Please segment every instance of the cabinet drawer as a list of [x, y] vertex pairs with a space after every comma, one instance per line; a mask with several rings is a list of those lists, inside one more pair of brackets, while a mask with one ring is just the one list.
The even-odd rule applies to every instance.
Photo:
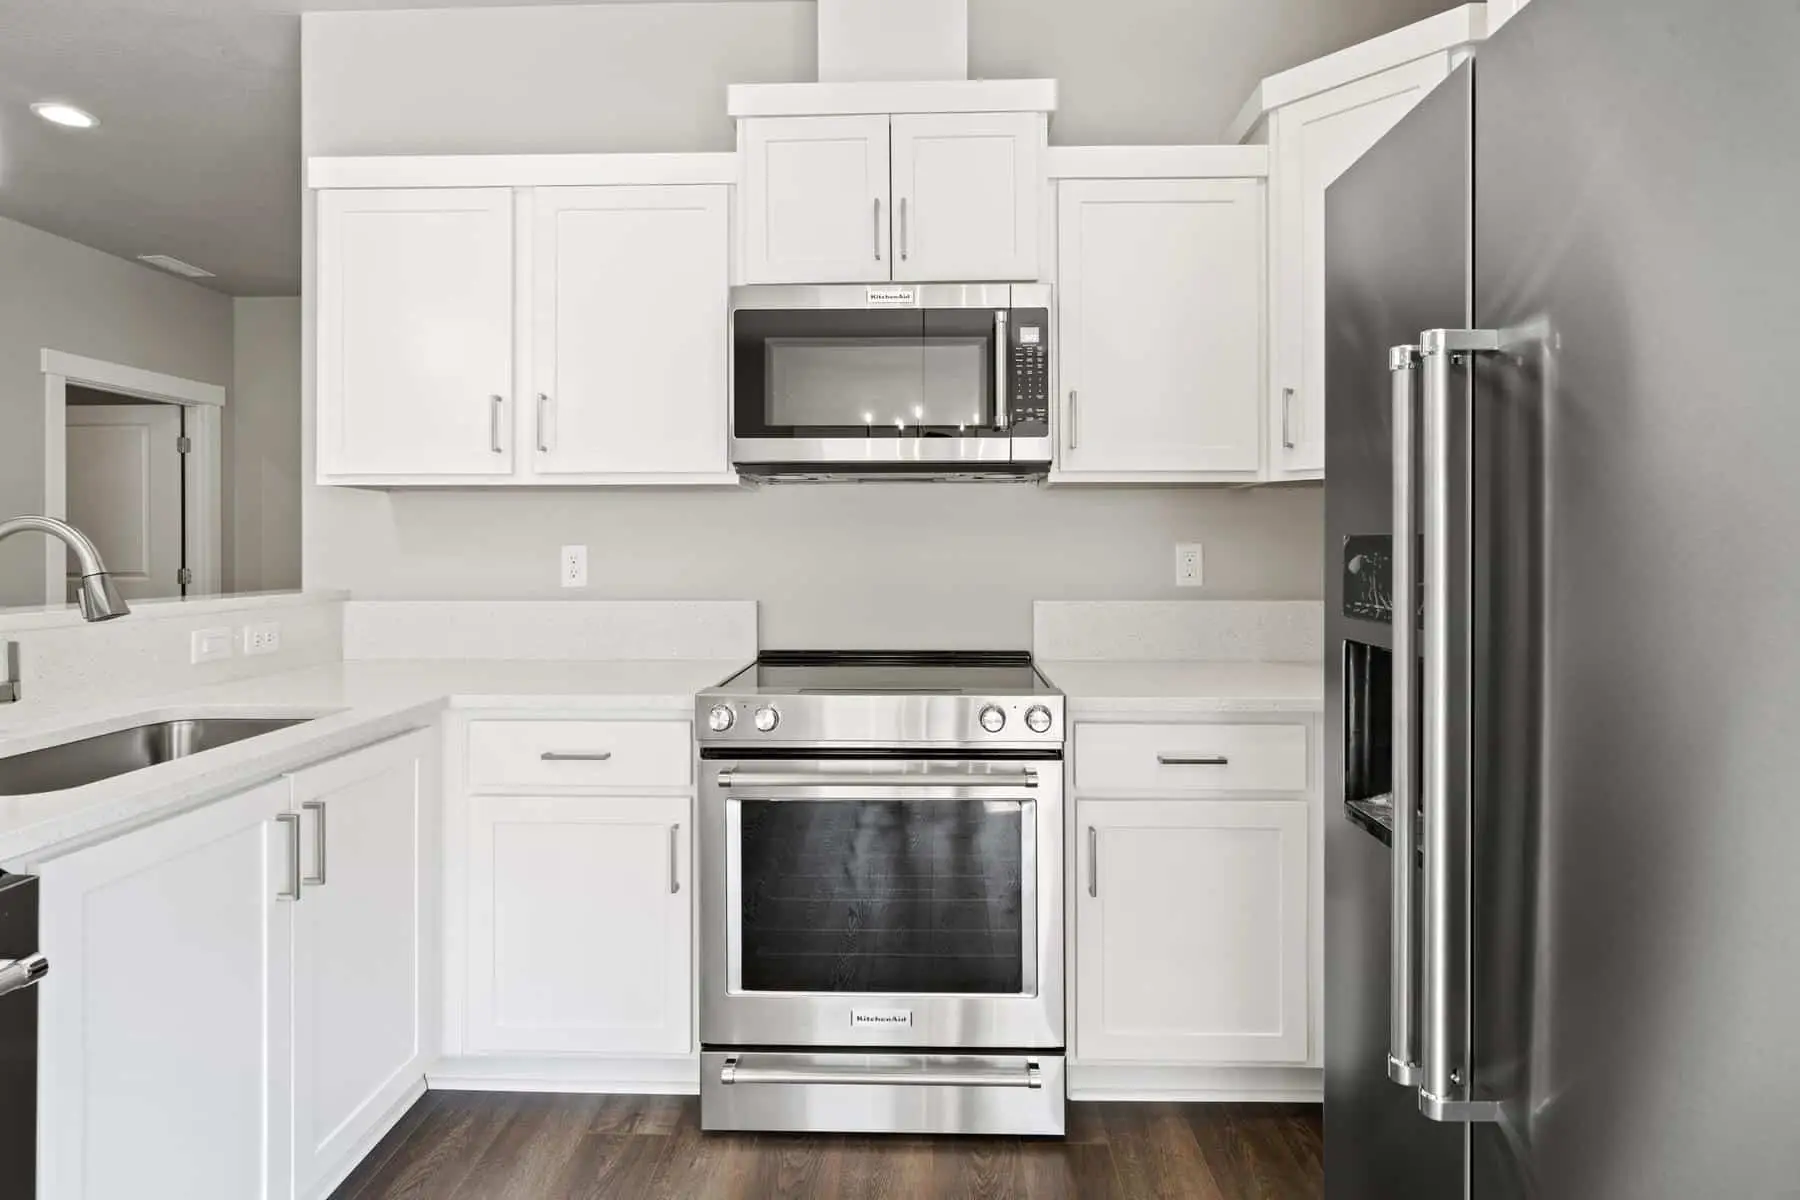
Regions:
[[1075, 733], [1076, 788], [1087, 791], [1113, 790], [1171, 792], [1304, 792], [1308, 785], [1308, 741], [1306, 724], [1080, 724]]
[[469, 788], [479, 791], [585, 787], [685, 787], [692, 779], [692, 745], [687, 721], [500, 721], [488, 720], [469, 723]]

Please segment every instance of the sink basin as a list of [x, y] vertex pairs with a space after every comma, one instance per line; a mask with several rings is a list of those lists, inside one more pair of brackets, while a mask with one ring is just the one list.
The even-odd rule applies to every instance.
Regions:
[[304, 723], [311, 717], [281, 718], [212, 718], [167, 720], [109, 732], [0, 759], [0, 796], [24, 795], [75, 788]]

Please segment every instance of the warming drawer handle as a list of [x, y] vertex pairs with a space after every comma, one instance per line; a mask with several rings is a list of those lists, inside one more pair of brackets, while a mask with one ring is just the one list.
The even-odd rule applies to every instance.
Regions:
[[1158, 753], [1157, 758], [1158, 764], [1164, 766], [1228, 766], [1231, 760], [1226, 756], [1190, 756], [1163, 754]]
[[729, 769], [719, 772], [718, 785], [725, 789], [809, 788], [905, 789], [910, 788], [1034, 788], [1038, 786], [1038, 773], [1033, 770], [1003, 773], [929, 774], [836, 774], [753, 772]]
[[17, 959], [0, 962], [0, 997], [33, 986], [47, 975], [50, 961], [42, 954], [33, 954]]
[[602, 762], [610, 760], [613, 755], [611, 751], [594, 751], [584, 752], [562, 751], [545, 751], [540, 754], [540, 760], [546, 762]]
[[740, 1084], [923, 1086], [998, 1087], [1041, 1089], [1043, 1085], [1040, 1064], [1028, 1060], [1022, 1071], [984, 1071], [962, 1070], [920, 1071], [907, 1069], [814, 1071], [768, 1067], [744, 1066], [739, 1058], [728, 1058], [721, 1069], [720, 1083], [728, 1086]]

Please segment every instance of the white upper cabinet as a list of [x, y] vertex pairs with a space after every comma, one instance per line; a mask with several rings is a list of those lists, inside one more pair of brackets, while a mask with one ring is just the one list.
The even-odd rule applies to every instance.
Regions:
[[744, 282], [757, 284], [904, 281], [1030, 281], [1039, 278], [1039, 198], [1044, 185], [1043, 157], [1048, 125], [1042, 112], [760, 117], [742, 121], [743, 195], [741, 222]]
[[742, 218], [744, 281], [754, 283], [860, 282], [890, 277], [889, 233], [892, 220], [889, 179], [889, 119], [885, 114], [772, 118], [744, 122], [740, 148], [744, 178]]
[[1277, 478], [1321, 477], [1324, 469], [1325, 381], [1325, 196], [1327, 187], [1364, 154], [1449, 72], [1451, 56], [1442, 52], [1284, 106], [1271, 115], [1269, 132], [1273, 157], [1274, 234], [1272, 316], [1275, 331], [1271, 425], [1271, 474]]
[[729, 198], [724, 186], [539, 187], [532, 201], [533, 268], [531, 281], [532, 375], [529, 458], [535, 475], [679, 475], [727, 473]]
[[482, 477], [512, 472], [513, 336], [513, 191], [508, 188], [403, 188], [321, 192], [318, 211], [317, 469], [321, 482], [383, 476]]
[[1039, 276], [1039, 197], [1043, 187], [1042, 148], [1045, 138], [1045, 118], [1035, 113], [895, 115], [891, 127], [892, 189], [894, 216], [892, 279], [910, 281], [1034, 280]]
[[1263, 179], [1068, 179], [1058, 189], [1059, 434], [1057, 479], [1067, 481], [1254, 480], [1261, 466], [1265, 273], [1265, 185]]

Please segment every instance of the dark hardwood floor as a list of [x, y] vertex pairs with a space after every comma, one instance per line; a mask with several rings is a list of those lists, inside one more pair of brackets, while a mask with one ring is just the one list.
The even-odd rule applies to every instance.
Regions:
[[1215, 1200], [1312, 1198], [1323, 1192], [1321, 1120], [1316, 1106], [1071, 1103], [1067, 1140], [710, 1134], [700, 1132], [696, 1098], [429, 1092], [335, 1194], [331, 1200], [583, 1200], [604, 1197], [686, 1200], [786, 1198], [1001, 1198], [1187, 1198]]

